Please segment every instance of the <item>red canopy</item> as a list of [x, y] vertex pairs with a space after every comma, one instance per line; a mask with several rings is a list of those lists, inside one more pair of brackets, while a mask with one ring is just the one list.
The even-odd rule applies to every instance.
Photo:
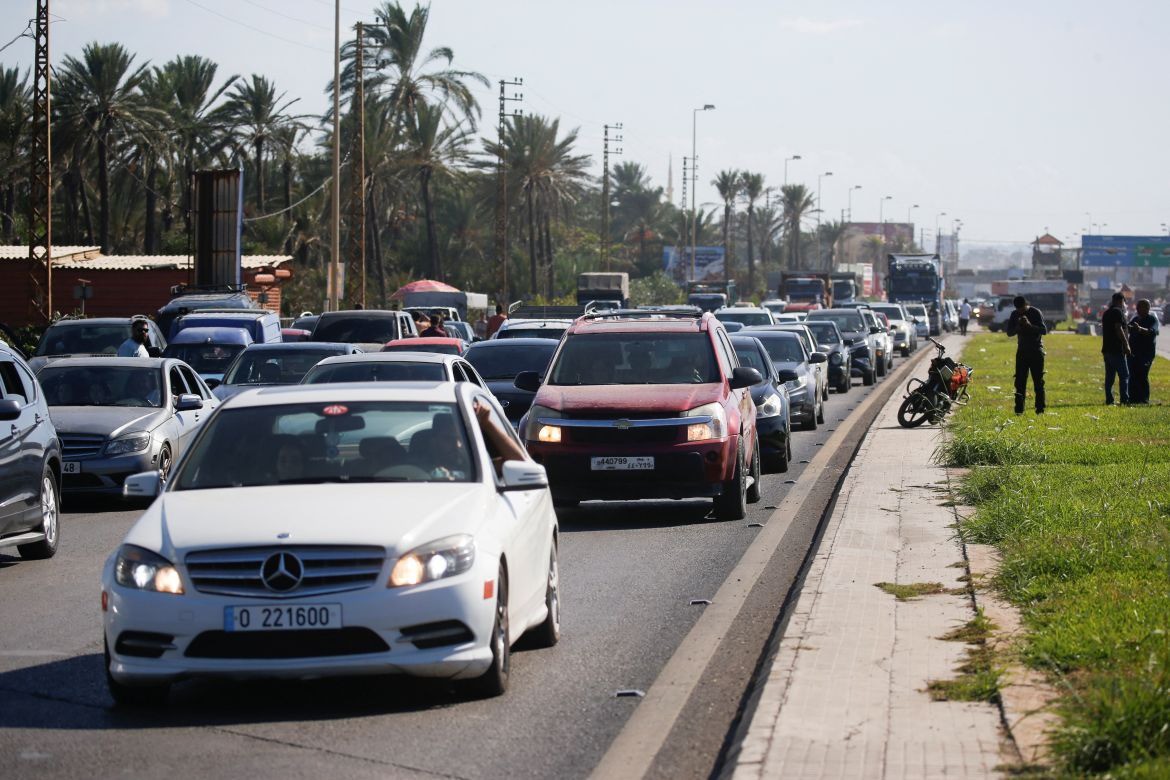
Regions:
[[411, 293], [426, 292], [460, 292], [458, 289], [444, 283], [438, 281], [423, 279], [405, 285], [398, 289], [390, 298], [394, 300], [400, 299], [406, 295]]

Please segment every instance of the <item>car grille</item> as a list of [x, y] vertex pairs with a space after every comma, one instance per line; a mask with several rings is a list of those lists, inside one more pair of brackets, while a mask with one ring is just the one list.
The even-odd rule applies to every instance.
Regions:
[[[211, 594], [276, 598], [301, 597], [349, 591], [367, 587], [377, 580], [385, 558], [385, 550], [379, 547], [303, 546], [270, 546], [262, 547], [210, 550], [189, 553], [184, 560], [195, 590]], [[303, 566], [303, 576], [297, 587], [276, 592], [267, 587], [262, 578], [262, 568], [266, 559], [277, 553], [293, 553]]]
[[281, 631], [228, 632], [216, 630], [202, 632], [191, 641], [185, 652], [186, 657], [229, 659], [286, 659], [324, 657], [382, 653], [390, 650], [388, 644], [372, 629], [360, 627], [347, 627], [338, 629], [324, 629]]
[[90, 456], [99, 454], [106, 440], [105, 436], [98, 434], [59, 434], [62, 446], [62, 454], [65, 459], [72, 459]]
[[600, 427], [569, 427], [564, 429], [570, 433], [570, 440], [575, 443], [598, 444], [640, 444], [676, 442], [679, 438], [681, 430], [685, 431], [685, 426], [671, 426], [635, 428], [624, 429]]

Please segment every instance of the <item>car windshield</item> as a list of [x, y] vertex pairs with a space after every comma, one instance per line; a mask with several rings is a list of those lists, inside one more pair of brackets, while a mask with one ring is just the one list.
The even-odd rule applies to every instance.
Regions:
[[105, 366], [65, 366], [53, 362], [37, 374], [49, 406], [126, 406], [159, 408], [162, 404], [162, 375], [160, 369], [153, 367]]
[[819, 344], [829, 345], [833, 345], [837, 344], [841, 341], [838, 329], [831, 322], [823, 321], [808, 320], [805, 324], [811, 331]]
[[301, 381], [305, 384], [346, 383], [353, 382], [375, 382], [446, 381], [447, 377], [442, 363], [354, 361], [315, 366]]
[[130, 324], [104, 325], [80, 324], [59, 324], [48, 327], [36, 349], [35, 355], [96, 354], [115, 354], [120, 346], [130, 335]]
[[314, 341], [350, 343], [384, 343], [398, 338], [395, 326], [395, 317], [338, 317], [319, 321], [313, 335]]
[[567, 330], [567, 326], [565, 327], [527, 328], [522, 327], [503, 329], [496, 334], [496, 339], [523, 338], [542, 338], [555, 340], [559, 340]]
[[381, 352], [418, 352], [456, 355], [460, 354], [458, 347], [452, 344], [429, 344], [424, 343], [415, 345], [390, 345], [382, 347]]
[[699, 332], [689, 333], [609, 333], [575, 335], [566, 341], [552, 370], [550, 383], [554, 385], [680, 384], [714, 383], [721, 380], [708, 334]]
[[533, 371], [544, 375], [556, 346], [551, 340], [547, 347], [530, 345], [520, 346], [493, 346], [473, 347], [468, 350], [466, 357], [484, 379], [491, 380], [513, 379], [522, 371]]
[[173, 357], [184, 361], [200, 374], [215, 374], [222, 375], [230, 366], [232, 362], [244, 349], [244, 345], [203, 344], [183, 345], [170, 344], [163, 354], [167, 357]]
[[316, 363], [325, 358], [336, 354], [336, 350], [297, 350], [279, 351], [275, 350], [249, 351], [245, 350], [242, 355], [230, 368], [224, 379], [223, 385], [297, 384]]
[[735, 351], [741, 365], [746, 367], [755, 368], [760, 372], [762, 376], [767, 377], [769, 373], [764, 357], [754, 345], [740, 344], [736, 343], [734, 346]]
[[471, 482], [475, 477], [469, 437], [454, 404], [380, 401], [303, 403], [228, 409], [210, 419], [175, 478], [175, 490], [336, 482]]
[[861, 313], [853, 312], [812, 312], [805, 321], [822, 320], [830, 321], [837, 325], [838, 329], [842, 331], [858, 331], [864, 329]]
[[891, 320], [899, 320], [904, 319], [904, 317], [900, 307], [890, 306], [882, 306], [874, 305], [870, 308], [876, 312], [884, 315]]
[[917, 318], [926, 318], [927, 313], [924, 305], [906, 305], [904, 307], [910, 316]]
[[768, 325], [773, 323], [773, 318], [768, 312], [753, 312], [749, 311], [739, 312], [733, 310], [731, 311], [721, 311], [716, 316], [722, 322], [737, 322], [746, 326], [759, 325]]
[[756, 336], [763, 344], [773, 363], [790, 363], [801, 362], [805, 360], [804, 352], [799, 337], [795, 334], [778, 333], [761, 333]]

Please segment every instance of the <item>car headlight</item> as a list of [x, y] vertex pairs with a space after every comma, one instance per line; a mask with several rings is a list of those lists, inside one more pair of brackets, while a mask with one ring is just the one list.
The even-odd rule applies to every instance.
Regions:
[[724, 438], [727, 434], [727, 427], [726, 414], [722, 406], [717, 403], [710, 403], [692, 409], [684, 413], [683, 417], [711, 417], [709, 422], [690, 424], [687, 429], [687, 442], [693, 442]]
[[149, 447], [151, 439], [150, 434], [142, 432], [131, 432], [122, 435], [108, 442], [104, 449], [106, 455], [117, 455], [133, 453], [145, 450]]
[[461, 534], [440, 539], [415, 549], [400, 557], [392, 568], [387, 587], [403, 587], [416, 585], [460, 574], [469, 570], [474, 563], [475, 555], [475, 547], [474, 538], [469, 535]]
[[783, 402], [780, 396], [775, 393], [769, 393], [757, 408], [757, 418], [760, 419], [773, 417], [781, 414], [783, 410]]
[[829, 356], [829, 362], [833, 365], [840, 365], [843, 359], [841, 353], [837, 351], [832, 351]]
[[799, 390], [806, 387], [808, 383], [808, 379], [807, 375], [800, 375], [797, 379], [786, 382], [786, 386], [791, 390]]
[[122, 586], [139, 590], [182, 595], [184, 591], [181, 576], [172, 563], [160, 555], [146, 549], [133, 545], [123, 545], [118, 552], [114, 567], [115, 581]]
[[533, 405], [528, 412], [528, 420], [525, 438], [529, 440], [534, 440], [545, 443], [559, 443], [562, 439], [562, 427], [553, 425], [548, 425], [538, 422], [540, 418], [547, 419], [551, 418], [555, 419], [563, 417], [561, 412], [539, 405]]

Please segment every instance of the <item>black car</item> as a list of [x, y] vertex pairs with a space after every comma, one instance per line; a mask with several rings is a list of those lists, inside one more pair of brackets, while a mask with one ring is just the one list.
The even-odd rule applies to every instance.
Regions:
[[23, 559], [40, 559], [52, 557], [57, 550], [59, 531], [59, 505], [61, 470], [61, 446], [42, 390], [32, 371], [15, 350], [0, 341], [0, 547], [15, 545]]
[[464, 356], [478, 371], [503, 408], [509, 421], [515, 428], [530, 407], [535, 393], [515, 387], [513, 383], [519, 372], [534, 371], [543, 376], [559, 342], [554, 340], [541, 338], [516, 338], [500, 340], [486, 340], [474, 343], [467, 350]]
[[[177, 318], [191, 312], [210, 309], [245, 310], [259, 309], [261, 307], [245, 292], [201, 292], [194, 291], [181, 293], [158, 309], [155, 320], [163, 333], [170, 333], [172, 325]], [[165, 342], [159, 349], [166, 347]]]
[[824, 400], [817, 387], [817, 374], [815, 365], [826, 361], [825, 354], [817, 352], [810, 354], [798, 333], [779, 330], [751, 331], [752, 336], [762, 343], [772, 362], [778, 376], [784, 381], [789, 393], [790, 406], [789, 417], [797, 420], [805, 430], [816, 430], [819, 424], [824, 422]]
[[851, 359], [850, 363], [852, 376], [860, 376], [866, 386], [874, 385], [877, 377], [877, 353], [876, 336], [857, 308], [843, 308], [823, 309], [810, 312], [806, 320], [806, 324], [817, 321], [831, 321], [837, 326], [847, 347], [849, 347]]
[[785, 369], [783, 377], [776, 369], [766, 349], [756, 337], [744, 335], [732, 335], [730, 340], [741, 365], [757, 369], [764, 380], [750, 388], [757, 412], [757, 432], [761, 449], [762, 469], [764, 473], [782, 473], [787, 471], [791, 457], [791, 428], [789, 391], [786, 383], [797, 378], [796, 371]]
[[850, 351], [834, 321], [813, 319], [803, 323], [812, 333], [818, 344], [818, 351], [824, 352], [828, 357], [829, 384], [839, 393], [846, 393], [851, 387]]

